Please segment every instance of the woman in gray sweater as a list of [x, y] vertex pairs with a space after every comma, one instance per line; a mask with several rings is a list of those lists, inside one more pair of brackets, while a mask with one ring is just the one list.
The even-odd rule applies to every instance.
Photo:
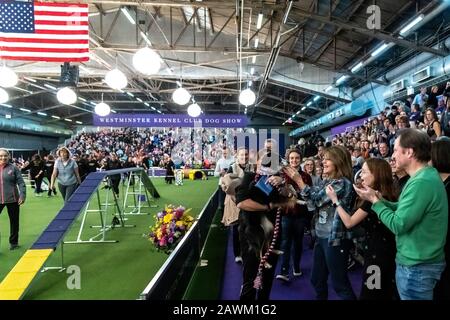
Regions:
[[26, 194], [26, 187], [20, 171], [19, 169], [9, 162], [10, 158], [9, 152], [6, 149], [0, 148], [0, 214], [6, 205], [10, 222], [10, 235], [9, 239], [10, 247], [10, 251], [19, 248], [18, 242], [19, 224], [19, 206], [25, 202]]

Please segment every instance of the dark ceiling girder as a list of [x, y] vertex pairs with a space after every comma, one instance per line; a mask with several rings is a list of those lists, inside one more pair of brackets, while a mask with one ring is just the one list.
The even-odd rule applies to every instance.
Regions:
[[[340, 32], [340, 31], [344, 28], [340, 27], [334, 32], [332, 37], [330, 37], [330, 40], [325, 43], [320, 50], [318, 55], [315, 60], [316, 63], [320, 58], [326, 51], [330, 45], [333, 41], [333, 37], [334, 39]], [[364, 2], [366, 0], [359, 0], [358, 4], [357, 2], [356, 4], [351, 11], [347, 16], [345, 20], [347, 23], [351, 18], [361, 6]]]
[[366, 36], [376, 38], [383, 41], [392, 42], [396, 44], [407, 48], [411, 48], [417, 51], [424, 52], [432, 53], [432, 54], [444, 57], [448, 55], [445, 51], [418, 45], [414, 43], [407, 40], [401, 39], [381, 31], [376, 30], [372, 30], [352, 24], [333, 16], [329, 17], [305, 11], [300, 9], [295, 9], [291, 14], [300, 18], [308, 18], [344, 29], [366, 35]]

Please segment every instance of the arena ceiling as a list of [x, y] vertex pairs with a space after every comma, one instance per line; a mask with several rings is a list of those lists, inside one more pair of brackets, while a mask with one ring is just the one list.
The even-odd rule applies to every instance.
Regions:
[[[251, 87], [257, 94], [257, 104], [248, 108], [247, 113], [253, 118], [271, 119], [281, 124], [294, 113], [300, 112], [293, 124], [300, 124], [327, 111], [332, 103], [349, 103], [352, 98], [352, 91], [371, 82], [387, 84], [383, 74], [424, 51], [439, 56], [448, 56], [447, 48], [432, 47], [450, 36], [450, 13], [448, 4], [443, 10], [443, 1], [401, 0], [343, 0], [259, 1], [255, 0], [219, 1], [145, 1], [85, 0], [80, 2], [89, 3], [89, 16], [91, 60], [80, 65], [80, 77], [77, 89], [78, 96], [86, 100], [69, 106], [58, 103], [54, 90], [43, 84], [59, 86], [60, 64], [37, 62], [7, 62], [20, 76], [20, 83], [9, 91], [11, 99], [8, 104], [16, 107], [16, 116], [37, 118], [44, 124], [55, 122], [73, 125], [78, 121], [88, 125], [92, 122], [93, 102], [106, 101], [115, 112], [185, 113], [187, 107], [174, 104], [170, 96], [180, 82], [193, 95], [205, 113], [244, 113], [246, 108], [238, 102], [239, 91], [252, 81]], [[158, 75], [144, 76], [135, 71], [131, 62], [132, 55], [147, 43], [141, 33], [146, 34], [152, 48], [160, 54], [164, 62]], [[385, 40], [396, 44], [389, 53], [381, 56], [356, 74], [349, 71], [357, 62], [366, 57]], [[404, 38], [398, 38], [399, 29], [417, 15], [434, 13], [438, 8], [440, 12], [415, 32]], [[116, 67], [128, 76], [128, 85], [122, 92], [110, 89], [103, 80], [105, 73]], [[367, 30], [367, 8], [374, 4], [381, 9], [381, 30]], [[350, 76], [345, 85], [329, 92], [324, 91], [344, 74]], [[125, 16], [122, 8], [129, 12], [137, 24], [132, 24]], [[261, 28], [256, 28], [259, 14], [263, 14]], [[317, 95], [321, 96], [320, 100], [306, 106]], [[37, 112], [46, 112], [48, 117], [37, 116]], [[17, 108], [26, 108], [32, 112], [21, 112]], [[50, 118], [50, 114], [60, 116], [60, 120]], [[70, 118], [72, 122], [62, 121]]]

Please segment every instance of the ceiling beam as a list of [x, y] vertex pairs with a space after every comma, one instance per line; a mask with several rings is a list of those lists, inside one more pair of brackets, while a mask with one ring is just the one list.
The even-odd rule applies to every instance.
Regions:
[[[178, 7], [191, 6], [196, 8], [199, 7], [208, 7], [216, 9], [220, 8], [223, 9], [227, 9], [235, 8], [235, 3], [232, 1], [210, 1], [206, 0], [200, 1], [192, 1], [188, 2], [172, 0], [172, 1], [147, 0], [143, 1], [139, 0], [134, 1], [130, 0], [77, 0], [78, 3], [98, 4], [131, 6], [146, 7], [158, 6], [163, 7]], [[268, 1], [254, 0], [246, 0], [244, 8], [248, 10], [253, 9], [259, 9], [267, 11], [280, 9], [284, 7], [284, 4], [269, 3]], [[72, 3], [74, 0], [54, 0], [54, 2], [65, 3]]]
[[[286, 112], [277, 108], [270, 107], [266, 105], [260, 103], [259, 108], [264, 109], [269, 111], [283, 114], [289, 117], [290, 117], [297, 112], [290, 112], [292, 113]], [[303, 115], [299, 114], [295, 117], [301, 118], [305, 120], [307, 120], [311, 119], [310, 117]]]
[[326, 99], [333, 100], [339, 102], [345, 103], [349, 103], [352, 101], [351, 100], [326, 94], [327, 93], [321, 92], [320, 92], [305, 88], [296, 86], [294, 85], [269, 79], [268, 83], [274, 85], [288, 89], [296, 91], [298, 91], [312, 95], [319, 95]]
[[339, 18], [331, 16], [330, 17], [317, 14], [305, 11], [300, 9], [295, 9], [291, 14], [299, 19], [302, 18], [308, 18], [334, 26], [340, 28], [365, 35], [374, 38], [388, 42], [392, 42], [400, 46], [413, 49], [419, 52], [426, 52], [431, 53], [435, 55], [444, 57], [448, 55], [445, 51], [432, 48], [424, 46], [421, 46], [407, 40], [402, 39], [385, 32], [377, 30], [370, 30], [364, 27], [358, 26], [345, 21]]
[[[209, 47], [205, 48], [201, 46], [177, 45], [173, 47], [169, 45], [153, 44], [152, 49], [156, 51], [184, 52], [212, 52], [235, 53], [237, 48], [233, 47]], [[135, 52], [143, 47], [135, 45], [120, 44], [102, 43], [103, 48], [91, 48], [91, 50], [102, 50], [107, 49], [117, 51], [127, 51], [131, 53]], [[250, 48], [242, 48], [242, 52], [248, 54], [263, 54], [271, 51], [268, 49], [261, 48], [257, 49], [252, 47]]]
[[[330, 37], [330, 40], [325, 43], [319, 50], [319, 52], [317, 56], [314, 61], [316, 61], [317, 62], [320, 58], [326, 51], [330, 45], [333, 41], [334, 38], [336, 38], [343, 28], [339, 27], [333, 34], [334, 35]], [[359, 0], [348, 15], [347, 16], [345, 20], [347, 23], [356, 12], [361, 6], [364, 2], [366, 0]]]
[[[279, 119], [285, 121], [288, 119], [282, 117], [276, 116], [275, 116], [272, 114], [267, 113], [263, 112], [260, 110], [259, 110], [255, 112], [257, 113], [255, 114], [259, 114], [270, 118], [274, 118]], [[299, 123], [300, 125], [301, 122], [294, 120], [291, 121], [297, 123]]]
[[[303, 55], [306, 57], [309, 51], [312, 47], [319, 34], [319, 32], [315, 32], [313, 36], [308, 45], [304, 51]], [[329, 15], [331, 16], [334, 11], [340, 2], [340, 0], [336, 0], [338, 1], [332, 2], [330, 0], [330, 10]], [[317, 30], [318, 31], [322, 31], [326, 24], [323, 22], [322, 22]]]
[[[272, 49], [265, 68], [264, 73], [260, 82], [257, 94], [257, 98], [261, 97], [266, 88], [270, 74], [271, 74], [281, 49], [280, 43], [281, 37], [286, 33], [282, 33], [282, 30], [284, 23], [283, 21], [278, 22], [275, 40], [273, 43], [271, 37], [271, 41]], [[283, 15], [287, 14], [287, 10], [293, 5], [293, 1], [291, 0], [286, 2], [286, 6]], [[251, 119], [252, 118], [259, 104], [256, 104], [251, 115]], [[271, 20], [271, 28], [274, 21], [273, 17]], [[273, 33], [271, 31], [271, 36]]]
[[335, 69], [331, 66], [326, 66], [322, 64], [315, 63], [315, 62], [309, 59], [300, 57], [297, 55], [281, 55], [284, 56], [301, 61], [302, 62], [308, 63], [322, 69], [342, 74], [358, 79], [386, 86], [391, 82], [381, 79], [379, 79], [371, 77], [358, 74], [355, 74], [350, 71], [346, 69]]

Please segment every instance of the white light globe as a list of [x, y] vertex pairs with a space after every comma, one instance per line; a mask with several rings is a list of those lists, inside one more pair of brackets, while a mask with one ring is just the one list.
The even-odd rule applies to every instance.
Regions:
[[7, 91], [2, 88], [0, 88], [0, 103], [5, 103], [9, 100], [9, 96]]
[[109, 105], [103, 102], [99, 102], [95, 107], [95, 113], [100, 116], [106, 116], [110, 114], [111, 110]]
[[17, 74], [11, 69], [7, 67], [0, 67], [0, 86], [6, 88], [15, 86], [17, 84], [18, 80]]
[[57, 97], [58, 101], [64, 104], [70, 105], [75, 103], [77, 101], [77, 97], [76, 93], [72, 89], [68, 87], [64, 87], [64, 88], [59, 89], [57, 93]]
[[256, 100], [256, 98], [255, 93], [250, 89], [248, 88], [242, 91], [241, 92], [239, 96], [239, 102], [244, 105], [247, 106], [254, 104]]
[[184, 105], [188, 103], [191, 97], [190, 93], [185, 89], [181, 87], [180, 87], [173, 92], [172, 97], [173, 101], [178, 104], [180, 105]]
[[155, 74], [160, 70], [161, 64], [161, 59], [159, 55], [153, 50], [147, 47], [146, 47], [137, 51], [133, 57], [133, 60], [132, 60], [134, 68], [140, 72], [146, 75], [150, 75]]
[[111, 89], [120, 90], [126, 87], [127, 85], [127, 79], [123, 72], [117, 69], [113, 69], [107, 73], [105, 77], [105, 81]]
[[187, 110], [189, 116], [193, 117], [197, 117], [201, 114], [201, 110], [200, 106], [196, 103], [190, 104]]

